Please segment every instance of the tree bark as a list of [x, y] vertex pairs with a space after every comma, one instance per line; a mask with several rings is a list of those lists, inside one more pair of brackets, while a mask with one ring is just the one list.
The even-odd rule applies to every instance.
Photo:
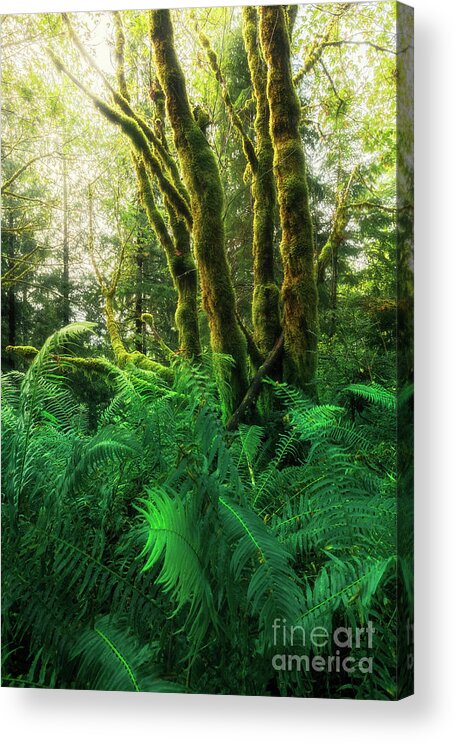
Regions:
[[135, 349], [141, 353], [145, 353], [145, 346], [144, 339], [145, 335], [144, 330], [144, 323], [142, 319], [143, 309], [143, 265], [144, 259], [142, 242], [138, 240], [135, 257], [136, 269], [135, 305]]
[[[165, 96], [167, 113], [172, 129], [186, 187], [190, 193], [193, 222], [193, 243], [199, 274], [203, 306], [208, 316], [212, 351], [214, 355], [214, 364], [224, 416], [228, 418], [240, 403], [248, 386], [246, 341], [237, 321], [235, 310], [235, 296], [226, 254], [223, 218], [223, 194], [219, 170], [214, 155], [206, 138], [195, 120], [188, 97], [184, 75], [176, 55], [170, 11], [166, 10], [150, 11], [150, 30], [158, 77]], [[219, 354], [232, 356], [233, 364], [226, 363]]]
[[144, 161], [140, 158], [133, 156], [138, 180], [140, 197], [148, 218], [149, 222], [165, 252], [169, 269], [177, 292], [177, 306], [175, 314], [175, 321], [178, 332], [180, 349], [187, 357], [196, 357], [200, 355], [201, 351], [198, 321], [197, 290], [197, 276], [196, 267], [191, 251], [190, 236], [184, 221], [173, 212], [172, 206], [168, 203], [168, 207], [174, 239], [170, 235], [161, 213], [156, 204]]
[[281, 355], [285, 336], [281, 334], [274, 346], [271, 352], [264, 362], [259, 368], [246, 393], [244, 398], [239, 406], [227, 422], [226, 429], [232, 431], [236, 429], [243, 416], [247, 413], [248, 409], [254, 406], [261, 390], [262, 381], [267, 375], [271, 375], [274, 367], [279, 360]]
[[284, 274], [282, 289], [284, 344], [284, 377], [287, 382], [303, 388], [311, 397], [316, 395], [315, 378], [317, 363], [318, 314], [314, 259], [314, 245], [304, 151], [299, 129], [300, 103], [292, 79], [290, 44], [285, 11], [282, 6], [260, 7], [260, 39], [267, 66], [267, 94], [270, 111], [270, 130], [274, 153], [274, 168], [276, 179], [282, 234], [280, 247]]
[[[256, 140], [256, 167], [252, 168], [253, 228], [253, 282], [252, 318], [255, 341], [261, 353], [265, 355], [271, 351], [281, 331], [279, 299], [279, 289], [275, 281], [274, 258], [274, 241], [275, 221], [277, 208], [275, 184], [273, 170], [273, 148], [269, 130], [270, 120], [267, 96], [267, 69], [260, 50], [258, 28], [257, 11], [256, 7], [244, 7], [242, 11], [243, 15], [243, 36], [253, 89], [253, 94], [256, 106], [255, 128]], [[280, 376], [280, 364], [275, 364], [274, 374]]]
[[[7, 311], [8, 333], [8, 345], [15, 345], [17, 340], [17, 311], [16, 290], [13, 282], [6, 288], [7, 294]], [[13, 271], [15, 267], [15, 242], [16, 238], [13, 232], [11, 231], [5, 236], [7, 259], [8, 257], [7, 268], [7, 272]], [[8, 227], [12, 231], [14, 225], [13, 212], [10, 210], [8, 217]]]
[[68, 165], [66, 156], [64, 151], [62, 151], [62, 169], [63, 191], [63, 256], [62, 285], [61, 289], [62, 297], [62, 326], [67, 326], [70, 322], [70, 293], [69, 270], [69, 223], [68, 200]]

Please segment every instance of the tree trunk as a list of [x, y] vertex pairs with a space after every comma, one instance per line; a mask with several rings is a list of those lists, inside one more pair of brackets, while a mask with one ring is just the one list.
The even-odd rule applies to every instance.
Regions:
[[260, 38], [267, 66], [267, 94], [270, 111], [270, 130], [274, 153], [274, 168], [276, 180], [282, 232], [280, 248], [282, 258], [284, 275], [282, 287], [284, 346], [284, 378], [288, 382], [301, 387], [311, 396], [316, 396], [315, 377], [317, 362], [318, 311], [314, 261], [314, 244], [304, 152], [299, 129], [300, 104], [292, 79], [290, 44], [285, 11], [282, 6], [260, 7]]
[[[214, 363], [224, 416], [228, 418], [241, 402], [248, 386], [246, 341], [237, 321], [235, 309], [235, 297], [226, 255], [223, 216], [223, 194], [219, 170], [214, 155], [204, 134], [196, 123], [188, 98], [184, 76], [175, 52], [171, 19], [169, 10], [150, 11], [150, 29], [158, 77], [166, 99], [167, 114], [172, 128], [185, 184], [190, 194], [193, 223], [193, 242], [199, 273], [203, 306], [208, 316]], [[226, 363], [219, 354], [232, 356], [233, 364]]]
[[[16, 291], [13, 281], [6, 290], [6, 295], [7, 301], [8, 345], [12, 346], [16, 345], [17, 337], [17, 312]], [[15, 236], [13, 232], [14, 231], [8, 231], [5, 236], [6, 252], [8, 260], [7, 265], [7, 271], [13, 271], [15, 264], [15, 252], [14, 250]], [[8, 228], [12, 230], [14, 225], [13, 213], [11, 210], [8, 216]]]
[[175, 214], [171, 205], [167, 203], [174, 239], [170, 235], [162, 215], [155, 202], [151, 184], [143, 159], [133, 156], [138, 179], [140, 198], [148, 218], [149, 222], [165, 252], [170, 272], [177, 291], [177, 306], [175, 314], [175, 321], [178, 332], [180, 349], [187, 357], [196, 357], [200, 355], [201, 351], [198, 321], [197, 290], [197, 278], [196, 267], [191, 253], [190, 236], [185, 221]]
[[144, 259], [143, 252], [143, 245], [139, 238], [137, 246], [135, 258], [136, 266], [136, 279], [135, 302], [135, 349], [140, 352], [145, 354], [144, 333], [144, 323], [142, 319], [143, 310], [143, 263]]
[[63, 260], [62, 283], [61, 291], [62, 295], [62, 325], [65, 326], [70, 323], [70, 295], [69, 272], [69, 224], [68, 201], [68, 165], [66, 156], [64, 150], [62, 153], [63, 179]]
[[336, 323], [337, 319], [336, 316], [338, 292], [338, 243], [334, 248], [332, 254], [332, 274], [331, 279], [330, 302], [330, 318], [329, 337], [333, 337], [336, 331]]
[[[256, 166], [252, 174], [253, 220], [253, 275], [254, 283], [252, 307], [252, 318], [256, 345], [264, 356], [271, 352], [281, 331], [279, 300], [279, 289], [275, 281], [274, 260], [274, 237], [276, 210], [276, 193], [273, 169], [273, 149], [269, 127], [269, 109], [267, 97], [267, 69], [260, 50], [258, 31], [257, 11], [255, 7], [243, 7], [243, 35], [253, 89], [253, 94], [256, 105], [255, 129], [256, 137]], [[274, 368], [274, 375], [279, 377], [281, 364], [277, 362]]]

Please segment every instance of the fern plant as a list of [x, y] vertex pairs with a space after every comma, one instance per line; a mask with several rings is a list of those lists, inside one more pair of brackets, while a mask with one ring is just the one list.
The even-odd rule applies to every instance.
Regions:
[[[49, 687], [262, 694], [339, 695], [389, 697], [395, 695], [394, 662], [396, 561], [395, 557], [396, 477], [392, 450], [395, 408], [394, 394], [377, 386], [350, 385], [344, 393], [363, 396], [369, 408], [362, 418], [354, 421], [348, 404], [314, 405], [292, 387], [270, 381], [270, 392], [278, 398], [282, 415], [273, 425], [241, 425], [235, 433], [225, 432], [212, 374], [205, 358], [199, 368], [177, 360], [172, 388], [144, 369], [110, 369], [111, 398], [99, 415], [97, 430], [88, 429], [84, 407], [72, 395], [67, 370], [59, 368], [57, 347], [69, 348], [91, 326], [80, 322], [52, 336], [24, 375], [10, 373], [3, 379], [3, 683]], [[360, 630], [377, 617], [391, 628], [375, 651], [376, 672], [369, 677], [358, 673], [330, 677], [322, 690], [320, 674], [311, 670], [296, 674], [274, 669], [273, 656], [285, 649], [273, 626], [300, 626], [307, 636], [318, 626], [330, 632], [338, 625]]]

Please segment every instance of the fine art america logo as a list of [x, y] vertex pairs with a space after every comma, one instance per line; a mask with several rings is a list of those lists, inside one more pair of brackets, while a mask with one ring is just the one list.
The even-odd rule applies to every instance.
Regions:
[[[273, 668], [278, 671], [294, 671], [307, 672], [311, 670], [318, 672], [351, 673], [358, 671], [364, 674], [373, 673], [373, 658], [370, 653], [373, 648], [373, 637], [375, 630], [370, 620], [365, 627], [352, 628], [340, 626], [329, 632], [324, 626], [315, 626], [308, 633], [302, 625], [287, 626], [286, 619], [275, 618], [272, 625], [273, 633], [273, 647], [283, 649], [292, 648], [292, 653], [275, 654], [272, 659]], [[297, 649], [305, 649], [304, 654], [296, 654]]]

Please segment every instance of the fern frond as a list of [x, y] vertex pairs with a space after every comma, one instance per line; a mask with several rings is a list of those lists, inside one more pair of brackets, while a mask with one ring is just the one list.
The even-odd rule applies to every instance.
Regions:
[[392, 411], [396, 410], [397, 402], [396, 394], [386, 389], [380, 385], [372, 383], [371, 385], [352, 384], [344, 388], [347, 391], [362, 397], [370, 402], [381, 406], [388, 410]]
[[97, 619], [93, 628], [85, 630], [76, 643], [70, 658], [78, 661], [77, 674], [78, 680], [77, 687], [96, 690], [167, 692], [182, 692], [183, 688], [177, 684], [159, 679], [155, 668], [158, 649], [158, 644], [142, 644], [132, 634], [125, 621], [119, 624], [119, 618], [115, 622], [108, 616], [102, 616]]
[[160, 568], [156, 583], [162, 585], [164, 593], [169, 593], [176, 605], [173, 615], [177, 615], [186, 605], [190, 608], [184, 625], [190, 625], [189, 632], [201, 642], [210, 623], [216, 626], [218, 622], [214, 607], [211, 587], [207, 576], [206, 559], [202, 549], [201, 515], [196, 506], [194, 498], [183, 501], [156, 487], [148, 490], [149, 500], [141, 500], [142, 507], [140, 511], [147, 523], [147, 541], [140, 556], [147, 558], [142, 570], [146, 571], [160, 563]]
[[305, 593], [305, 610], [299, 617], [298, 623], [308, 632], [316, 625], [325, 626], [330, 634], [334, 613], [339, 610], [354, 620], [353, 603], [362, 623], [366, 621], [377, 591], [383, 581], [390, 577], [390, 572], [395, 563], [395, 557], [389, 557], [379, 560], [371, 558], [367, 560], [354, 559], [342, 561], [332, 556], [329, 561], [320, 571], [312, 586], [308, 581]]
[[272, 626], [276, 617], [285, 618], [292, 622], [297, 618], [301, 604], [301, 590], [298, 585], [298, 579], [290, 564], [291, 558], [287, 550], [253, 511], [236, 503], [228, 497], [224, 497], [219, 499], [222, 507], [220, 514], [227, 530], [228, 540], [233, 546], [232, 567], [235, 580], [245, 577], [245, 571], [252, 570], [248, 580], [247, 598], [252, 614], [258, 617], [260, 632], [258, 643], [261, 651], [272, 644]]

